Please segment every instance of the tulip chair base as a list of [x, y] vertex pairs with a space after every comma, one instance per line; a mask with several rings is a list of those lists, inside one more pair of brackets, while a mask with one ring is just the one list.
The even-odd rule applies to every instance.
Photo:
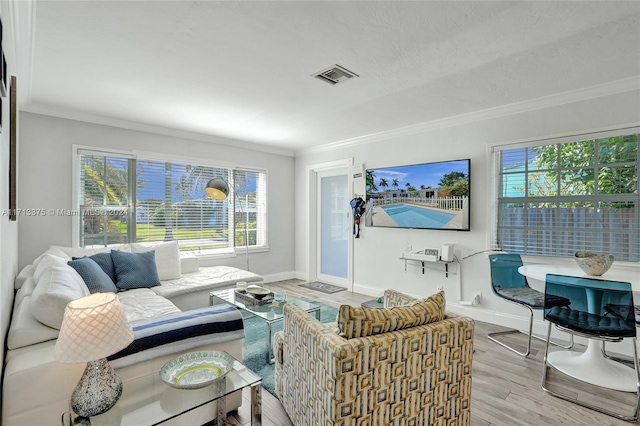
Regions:
[[[542, 383], [542, 390], [554, 396], [616, 418], [626, 421], [634, 421], [639, 418], [640, 406], [640, 384], [638, 373], [639, 369], [636, 345], [636, 340], [634, 337], [634, 369], [603, 358], [600, 349], [600, 341], [592, 340], [587, 349], [584, 353], [577, 352], [557, 351], [549, 354], [549, 339], [552, 323], [549, 323], [544, 359]], [[582, 400], [551, 390], [547, 382], [548, 368], [553, 368], [561, 373], [585, 382], [612, 389], [636, 393], [635, 405], [629, 414], [622, 414], [607, 408], [588, 403]], [[606, 374], [613, 375], [607, 378]], [[601, 367], [606, 370], [600, 371]], [[597, 365], [593, 366], [595, 361]]]

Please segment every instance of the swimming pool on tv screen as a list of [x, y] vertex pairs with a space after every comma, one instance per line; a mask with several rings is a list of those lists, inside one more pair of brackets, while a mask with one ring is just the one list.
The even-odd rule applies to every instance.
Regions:
[[383, 210], [401, 227], [422, 228], [442, 228], [456, 216], [454, 214], [426, 209], [410, 205], [402, 204], [394, 205], [382, 206]]

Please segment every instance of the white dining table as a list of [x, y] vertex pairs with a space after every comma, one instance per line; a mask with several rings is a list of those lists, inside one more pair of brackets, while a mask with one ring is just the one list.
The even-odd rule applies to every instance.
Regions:
[[[553, 367], [566, 374], [579, 380], [595, 385], [626, 392], [637, 392], [637, 380], [634, 369], [620, 363], [605, 358], [602, 353], [602, 341], [589, 339], [586, 350], [582, 352], [563, 350], [548, 353], [548, 361]], [[562, 275], [613, 281], [631, 282], [633, 291], [640, 291], [640, 283], [636, 280], [629, 280], [629, 276], [613, 271], [609, 271], [602, 276], [590, 276], [586, 274], [578, 267], [535, 264], [518, 267], [519, 273], [527, 277], [531, 287], [543, 292], [547, 274]], [[586, 292], [588, 300], [591, 292]], [[593, 301], [588, 301], [588, 305], [592, 305]]]

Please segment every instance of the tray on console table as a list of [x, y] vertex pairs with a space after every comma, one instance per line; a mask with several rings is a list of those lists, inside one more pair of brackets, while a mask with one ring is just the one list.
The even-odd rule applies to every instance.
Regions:
[[257, 305], [264, 305], [272, 303], [274, 299], [274, 294], [275, 293], [271, 292], [261, 299], [257, 299], [249, 293], [235, 290], [235, 297], [237, 301], [240, 301], [246, 304]]

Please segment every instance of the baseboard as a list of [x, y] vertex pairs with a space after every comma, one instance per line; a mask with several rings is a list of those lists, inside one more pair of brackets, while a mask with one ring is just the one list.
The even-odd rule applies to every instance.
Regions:
[[357, 283], [353, 283], [353, 292], [367, 295], [375, 297], [382, 297], [383, 295], [383, 291], [376, 287], [367, 286], [362, 284]]
[[304, 272], [294, 271], [294, 277], [295, 279], [299, 279], [308, 282], [306, 281], [311, 281], [309, 280], [309, 276], [308, 274]]
[[[470, 317], [476, 320], [507, 327], [522, 330], [527, 330], [529, 325], [528, 318], [496, 311], [484, 309], [480, 306], [475, 306], [461, 305], [454, 302], [447, 301], [446, 309], [456, 314]], [[547, 330], [547, 326], [545, 322], [534, 318], [534, 322], [533, 329], [535, 334], [546, 335]]]
[[265, 283], [267, 283], [286, 280], [293, 279], [297, 279], [297, 274], [293, 271], [289, 271], [287, 272], [283, 272], [274, 274], [262, 275], [263, 278]]
[[[472, 318], [475, 320], [510, 328], [528, 332], [529, 322], [528, 318], [496, 311], [489, 310], [476, 306], [470, 306], [447, 302], [446, 309], [451, 312]], [[542, 337], [546, 337], [549, 323], [541, 319], [534, 318], [533, 325], [533, 334]], [[568, 335], [553, 328], [552, 329], [552, 341], [557, 340], [568, 340]], [[573, 338], [577, 344], [587, 345], [587, 340], [577, 336]]]

